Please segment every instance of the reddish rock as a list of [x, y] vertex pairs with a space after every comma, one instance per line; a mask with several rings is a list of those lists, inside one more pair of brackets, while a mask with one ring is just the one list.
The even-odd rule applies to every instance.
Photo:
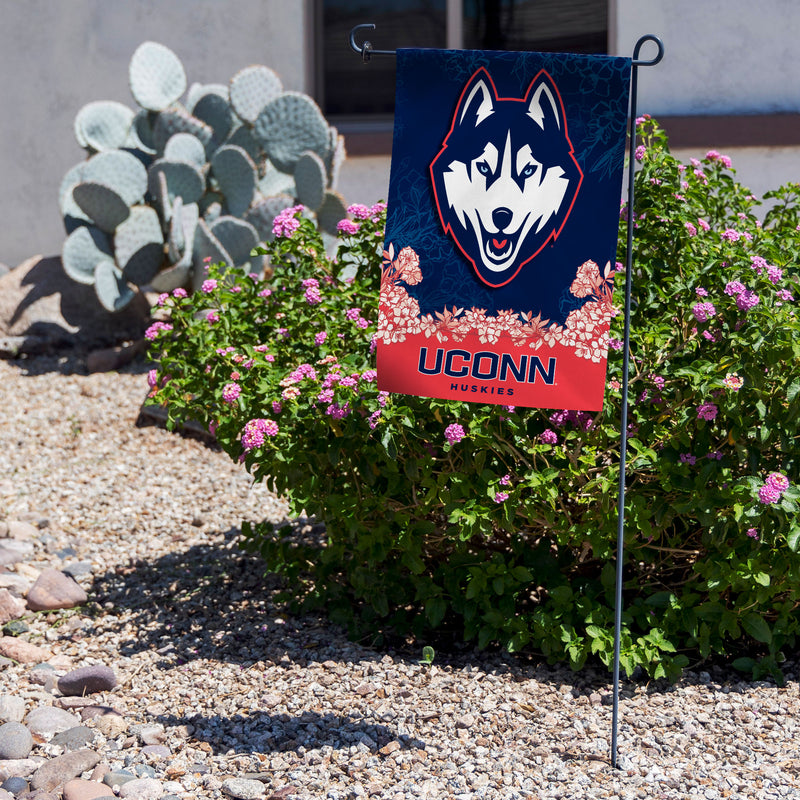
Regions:
[[109, 787], [101, 783], [95, 781], [78, 779], [74, 779], [67, 782], [63, 788], [63, 800], [95, 800], [95, 798], [108, 797], [110, 793]]
[[85, 603], [88, 597], [85, 591], [70, 577], [61, 571], [51, 568], [45, 568], [30, 590], [27, 597], [27, 605], [31, 610], [38, 611], [71, 608]]
[[0, 655], [22, 663], [40, 663], [46, 661], [52, 655], [49, 651], [18, 638], [4, 636], [0, 638]]
[[14, 596], [6, 588], [0, 588], [0, 625], [4, 624], [9, 621], [18, 618], [23, 615], [26, 609], [26, 605], [24, 601]]

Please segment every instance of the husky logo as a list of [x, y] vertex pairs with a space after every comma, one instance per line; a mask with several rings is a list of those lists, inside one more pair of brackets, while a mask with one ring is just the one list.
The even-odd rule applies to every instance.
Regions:
[[493, 288], [505, 285], [552, 240], [560, 234], [574, 204], [583, 174], [575, 158], [568, 135], [562, 99], [551, 77], [543, 70], [533, 79], [524, 98], [500, 98], [488, 72], [482, 67], [475, 72], [462, 92], [448, 133], [439, 152], [430, 165], [436, 205], [444, 229], [471, 263], [482, 281]]

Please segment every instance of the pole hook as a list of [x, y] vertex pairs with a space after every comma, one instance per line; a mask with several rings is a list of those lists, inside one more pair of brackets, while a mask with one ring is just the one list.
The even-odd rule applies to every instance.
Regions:
[[362, 29], [373, 30], [377, 27], [374, 23], [362, 23], [354, 27], [351, 31], [349, 37], [349, 41], [351, 48], [355, 53], [360, 54], [364, 63], [368, 63], [372, 55], [396, 55], [396, 51], [392, 50], [378, 50], [374, 49], [371, 42], [366, 39], [360, 46], [356, 40], [356, 33]]

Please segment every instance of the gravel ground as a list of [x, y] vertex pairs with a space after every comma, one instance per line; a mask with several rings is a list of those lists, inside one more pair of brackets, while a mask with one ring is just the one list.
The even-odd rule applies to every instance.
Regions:
[[[786, 686], [748, 682], [717, 667], [692, 670], [675, 686], [635, 683], [623, 685], [619, 734], [620, 770], [609, 766], [611, 712], [608, 676], [589, 670], [579, 673], [497, 653], [438, 653], [433, 667], [419, 664], [417, 650], [383, 652], [353, 643], [321, 617], [292, 618], [273, 602], [277, 586], [255, 559], [237, 550], [240, 520], [283, 519], [287, 507], [225, 456], [197, 439], [134, 425], [147, 390], [144, 361], [117, 372], [86, 374], [85, 361], [74, 355], [0, 362], [0, 520], [25, 520], [39, 529], [25, 561], [6, 569], [31, 582], [45, 566], [71, 570], [90, 595], [87, 605], [25, 617], [30, 629], [20, 637], [47, 650], [56, 677], [81, 666], [104, 665], [114, 670], [119, 685], [90, 701], [117, 710], [118, 724], [85, 721], [102, 766], [147, 777], [149, 789], [140, 797], [391, 798], [639, 798], [666, 800], [689, 798], [800, 798], [799, 666], [788, 664]], [[89, 702], [61, 697], [44, 667], [1, 659], [0, 696], [24, 698], [26, 711]], [[38, 735], [29, 758], [35, 766], [64, 752], [48, 735]], [[8, 775], [10, 762], [0, 761], [0, 779]]]

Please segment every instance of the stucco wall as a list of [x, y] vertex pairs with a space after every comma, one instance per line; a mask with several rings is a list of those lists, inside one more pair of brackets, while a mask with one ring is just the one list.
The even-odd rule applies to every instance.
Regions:
[[0, 141], [3, 147], [0, 157], [0, 261], [12, 267], [34, 254], [59, 254], [65, 236], [57, 207], [58, 186], [69, 167], [86, 157], [73, 136], [73, 118], [85, 103], [97, 100], [116, 100], [136, 108], [128, 87], [128, 64], [136, 46], [149, 39], [171, 47], [183, 62], [189, 83], [225, 83], [241, 68], [257, 63], [274, 67], [290, 90], [307, 90], [303, 0], [238, 0], [234, 3], [221, 0], [0, 0], [0, 108]]
[[[665, 44], [665, 57], [659, 66], [640, 70], [640, 107], [656, 115], [682, 115], [795, 112], [800, 111], [800, 3], [794, 0], [611, 0], [616, 9], [611, 35], [613, 52], [628, 56], [642, 34], [656, 34]], [[648, 59], [656, 50], [653, 45], [647, 45], [641, 56]]]

